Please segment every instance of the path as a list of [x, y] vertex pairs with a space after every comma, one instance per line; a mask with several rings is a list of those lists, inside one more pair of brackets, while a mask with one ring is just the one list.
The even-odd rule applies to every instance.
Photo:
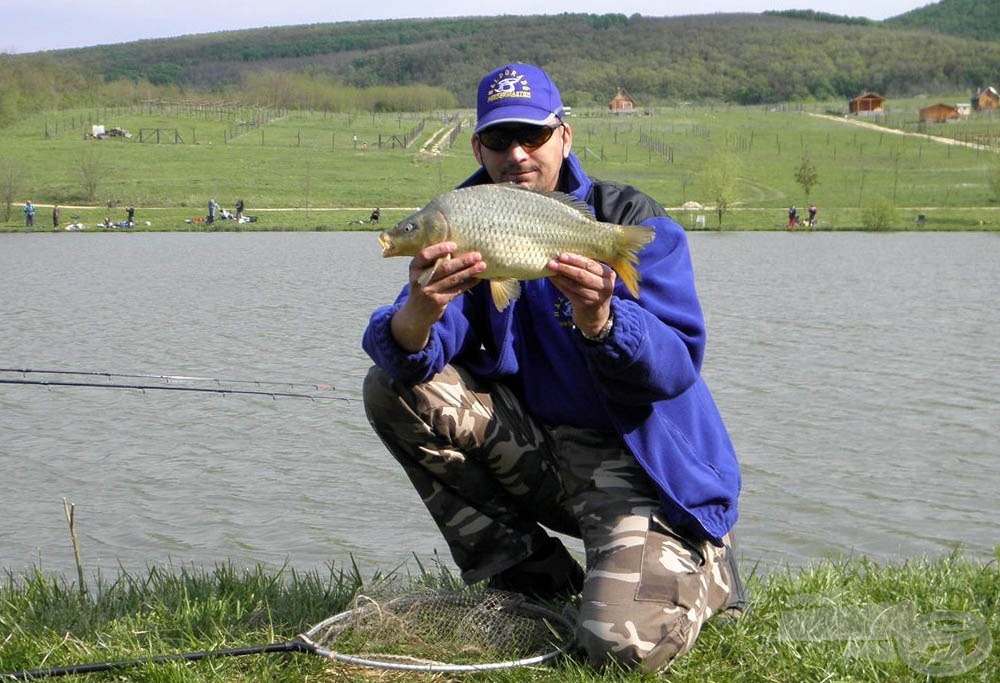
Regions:
[[920, 133], [909, 132], [883, 126], [856, 118], [825, 114], [809, 113], [811, 116], [844, 123], [895, 135], [917, 137], [947, 145], [962, 146], [981, 151], [994, 151], [990, 147], [981, 144], [962, 141], [951, 138]]
[[440, 155], [442, 146], [447, 145], [451, 134], [456, 128], [462, 125], [463, 121], [456, 121], [441, 127], [431, 135], [427, 141], [421, 147], [420, 152], [423, 154], [428, 154], [432, 156]]

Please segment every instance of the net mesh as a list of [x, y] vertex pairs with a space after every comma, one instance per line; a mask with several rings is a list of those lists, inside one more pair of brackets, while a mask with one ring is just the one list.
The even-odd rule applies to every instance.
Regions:
[[317, 625], [306, 635], [316, 644], [333, 652], [387, 662], [437, 663], [474, 665], [486, 662], [514, 662], [533, 658], [544, 661], [557, 655], [568, 647], [572, 639], [572, 626], [565, 617], [544, 607], [529, 602], [523, 596], [492, 590], [477, 591], [447, 591], [421, 592], [385, 599], [359, 595], [350, 609]]

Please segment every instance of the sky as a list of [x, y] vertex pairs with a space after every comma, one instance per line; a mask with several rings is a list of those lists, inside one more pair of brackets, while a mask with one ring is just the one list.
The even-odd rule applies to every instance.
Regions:
[[142, 2], [138, 0], [0, 0], [0, 53], [25, 53], [73, 47], [86, 47], [139, 40], [260, 27], [365, 20], [470, 16], [524, 15], [575, 13], [675, 16], [720, 13], [759, 13], [770, 10], [807, 9], [834, 14], [881, 20], [930, 4], [932, 0], [702, 0], [685, 4], [671, 0], [578, 0], [574, 2], [525, 0], [478, 0], [472, 3], [436, 0], [417, 2], [413, 0], [370, 0], [366, 2], [339, 0], [233, 0], [229, 3], [210, 0], [169, 0], [165, 2]]

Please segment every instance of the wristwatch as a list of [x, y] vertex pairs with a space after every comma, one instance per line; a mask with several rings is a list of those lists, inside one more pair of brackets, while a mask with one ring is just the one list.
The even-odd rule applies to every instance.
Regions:
[[613, 327], [614, 322], [614, 318], [613, 314], [609, 314], [608, 318], [605, 324], [595, 336], [588, 336], [582, 329], [578, 328], [578, 330], [583, 339], [593, 344], [600, 344], [605, 342], [609, 335]]

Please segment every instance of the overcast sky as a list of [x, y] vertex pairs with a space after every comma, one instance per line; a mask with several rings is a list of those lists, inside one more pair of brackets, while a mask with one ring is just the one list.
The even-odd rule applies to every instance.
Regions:
[[684, 3], [673, 0], [578, 0], [574, 2], [525, 0], [480, 0], [470, 3], [457, 3], [453, 1], [375, 0], [349, 2], [345, 0], [235, 0], [231, 2], [217, 2], [213, 0], [169, 0], [165, 2], [143, 2], [139, 0], [0, 0], [0, 52], [17, 53], [118, 43], [148, 38], [159, 38], [246, 28], [360, 20], [423, 17], [559, 14], [564, 12], [641, 14], [647, 16], [660, 16], [739, 12], [758, 13], [769, 10], [802, 9], [880, 20], [932, 3], [919, 0], [700, 0]]

